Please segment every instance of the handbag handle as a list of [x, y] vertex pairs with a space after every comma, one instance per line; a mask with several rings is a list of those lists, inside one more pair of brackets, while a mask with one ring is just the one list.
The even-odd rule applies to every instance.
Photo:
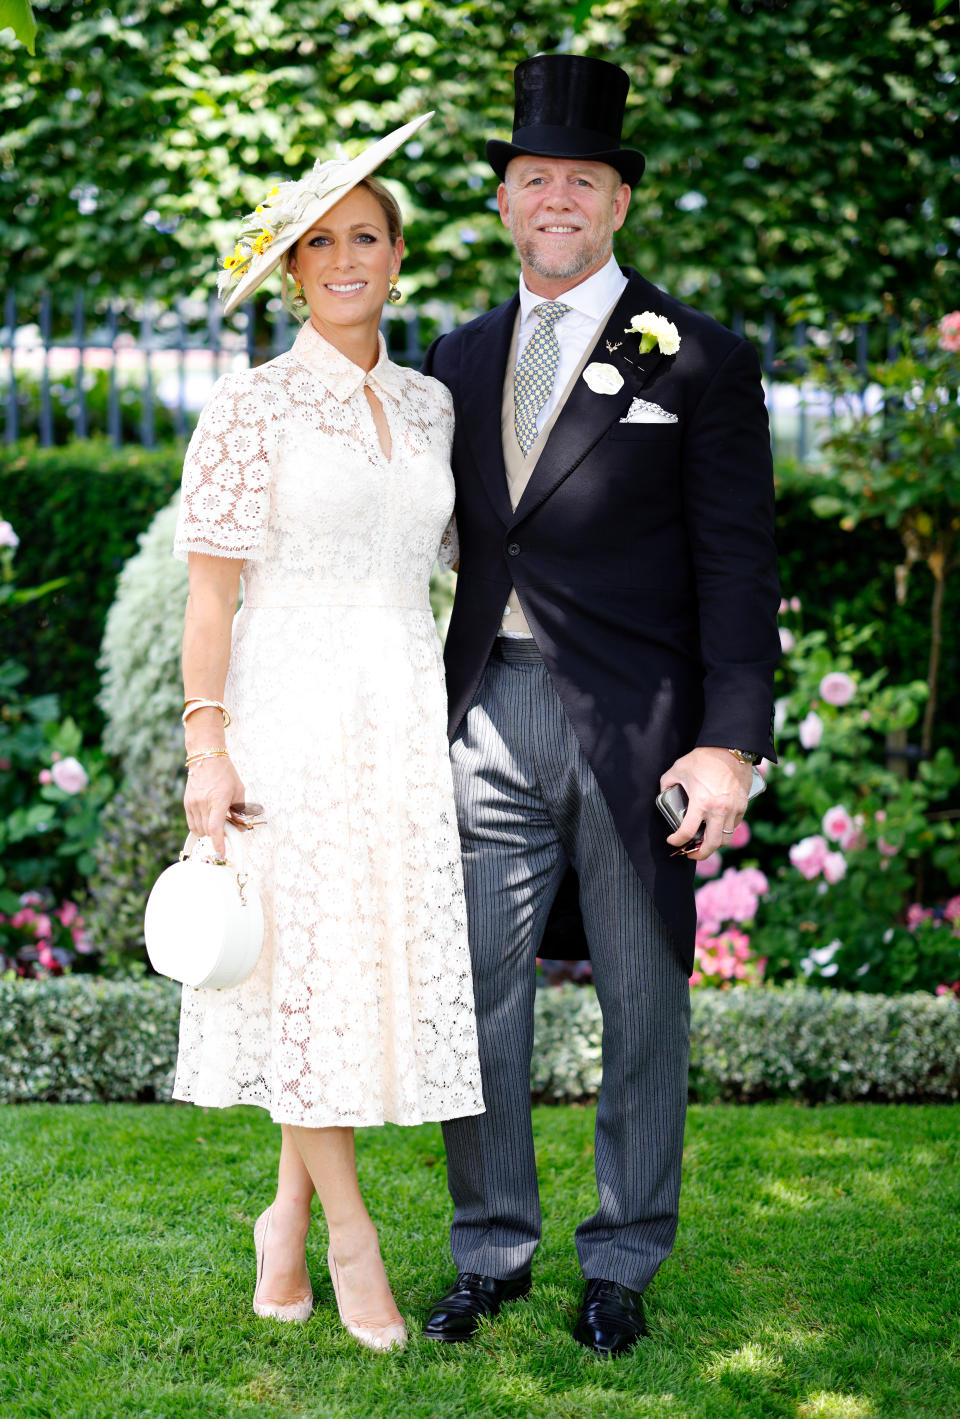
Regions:
[[[225, 822], [224, 829], [227, 864], [233, 866], [239, 876], [245, 879], [247, 871], [247, 855], [244, 840], [245, 833], [229, 822]], [[198, 838], [191, 830], [178, 857], [181, 862], [190, 859], [197, 846], [202, 842], [212, 843], [210, 837]]]

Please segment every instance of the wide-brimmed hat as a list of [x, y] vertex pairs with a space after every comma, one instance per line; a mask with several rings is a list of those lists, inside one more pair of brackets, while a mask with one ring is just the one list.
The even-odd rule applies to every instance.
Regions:
[[621, 132], [630, 79], [625, 71], [612, 63], [583, 55], [539, 55], [522, 62], [514, 70], [515, 110], [512, 142], [489, 140], [486, 145], [486, 157], [502, 181], [510, 159], [522, 155], [581, 159], [606, 163], [615, 168], [625, 183], [632, 187], [641, 178], [646, 162], [642, 153], [621, 147]]
[[284, 253], [332, 207], [420, 129], [434, 115], [431, 111], [404, 125], [372, 144], [352, 159], [340, 158], [316, 162], [312, 171], [302, 179], [278, 184], [241, 223], [234, 250], [224, 260], [218, 276], [218, 290], [225, 312], [229, 313], [250, 296], [278, 266]]

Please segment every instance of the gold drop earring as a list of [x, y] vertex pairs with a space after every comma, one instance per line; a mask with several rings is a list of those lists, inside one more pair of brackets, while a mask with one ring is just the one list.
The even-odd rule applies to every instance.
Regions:
[[303, 309], [307, 304], [307, 300], [303, 293], [303, 289], [300, 282], [296, 280], [296, 291], [291, 304], [298, 309]]
[[390, 278], [390, 288], [388, 294], [388, 300], [394, 304], [398, 303], [403, 297], [398, 285], [398, 275], [392, 275]]

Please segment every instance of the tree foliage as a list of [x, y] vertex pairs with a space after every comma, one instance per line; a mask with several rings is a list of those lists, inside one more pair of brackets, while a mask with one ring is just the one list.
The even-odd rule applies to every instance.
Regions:
[[531, 0], [520, 10], [502, 0], [441, 5], [430, 0], [231, 0], [51, 0], [38, 6], [37, 56], [0, 37], [0, 193], [0, 274], [23, 289], [83, 283], [129, 293], [207, 291], [238, 214], [251, 208], [274, 178], [297, 175], [341, 139], [351, 150], [429, 107], [438, 110], [433, 124], [387, 167], [411, 218], [404, 286], [470, 307], [501, 299], [513, 285], [515, 262], [493, 206], [495, 181], [484, 159], [484, 140], [511, 131], [513, 65], [532, 53], [569, 48], [622, 62], [634, 81], [623, 139], [647, 152], [648, 168], [617, 250], [675, 293], [728, 318], [736, 307], [754, 314], [814, 289], [836, 311], [893, 306], [918, 298], [935, 314], [960, 274], [960, 146], [958, 139], [960, 19], [925, 0], [603, 0], [590, 6]]

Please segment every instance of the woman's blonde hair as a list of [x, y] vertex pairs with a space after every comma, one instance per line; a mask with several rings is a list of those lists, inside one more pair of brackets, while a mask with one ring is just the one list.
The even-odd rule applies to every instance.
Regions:
[[[353, 190], [365, 188], [374, 196], [381, 208], [387, 225], [388, 235], [391, 246], [395, 246], [403, 234], [403, 220], [400, 208], [396, 200], [385, 185], [374, 177], [369, 176], [362, 179]], [[288, 290], [289, 260], [299, 243], [297, 242], [282, 255], [281, 262], [282, 283], [281, 292], [284, 305], [298, 320], [303, 321], [307, 318], [306, 310], [297, 308], [294, 304]]]

